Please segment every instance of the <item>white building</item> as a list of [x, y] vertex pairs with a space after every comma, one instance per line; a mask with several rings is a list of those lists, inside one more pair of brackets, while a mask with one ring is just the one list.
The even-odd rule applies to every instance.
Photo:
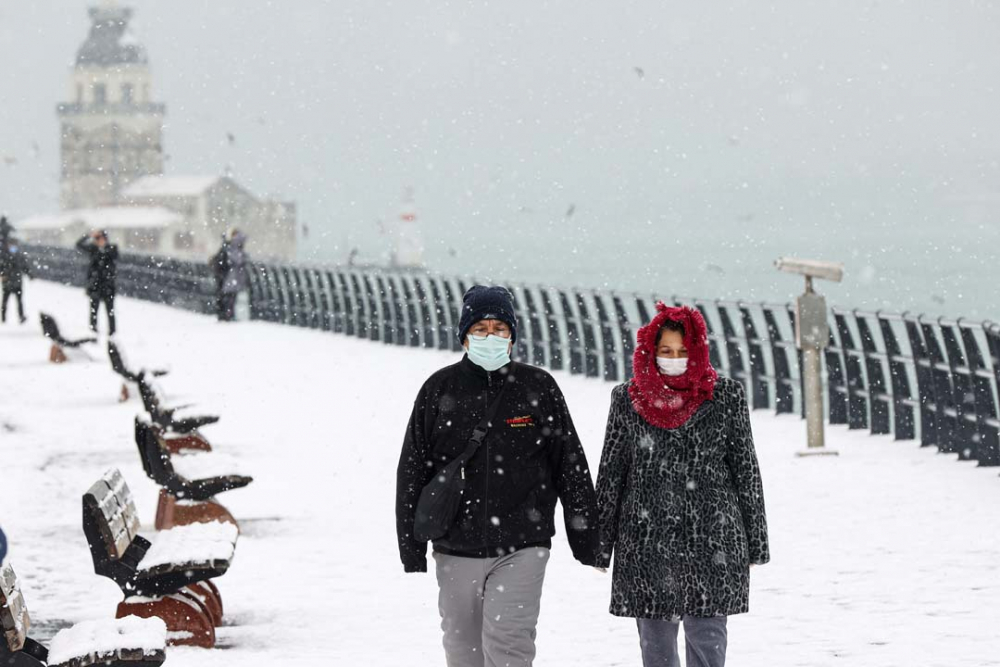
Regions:
[[29, 242], [69, 245], [85, 232], [81, 224], [93, 229], [105, 229], [122, 249], [203, 260], [218, 248], [223, 232], [234, 226], [248, 234], [247, 252], [258, 259], [291, 260], [296, 256], [296, 206], [292, 203], [258, 198], [226, 176], [163, 176], [164, 153], [162, 135], [165, 105], [153, 101], [151, 74], [145, 50], [128, 28], [133, 10], [110, 3], [90, 9], [90, 33], [78, 51], [70, 79], [71, 102], [58, 104], [61, 136], [61, 159], [60, 200], [63, 213], [33, 216], [13, 223], [19, 236]]

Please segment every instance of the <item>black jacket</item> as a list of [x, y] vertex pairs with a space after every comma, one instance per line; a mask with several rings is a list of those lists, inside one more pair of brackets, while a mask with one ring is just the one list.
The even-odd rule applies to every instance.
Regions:
[[77, 249], [89, 255], [89, 264], [86, 285], [86, 292], [92, 296], [114, 296], [116, 289], [116, 268], [118, 256], [118, 250], [116, 245], [108, 243], [103, 249], [98, 247], [89, 237], [83, 237], [76, 244]]
[[426, 543], [413, 539], [414, 512], [421, 490], [431, 477], [466, 448], [470, 436], [505, 381], [508, 385], [488, 436], [467, 465], [464, 509], [449, 534], [434, 543], [434, 549], [442, 553], [479, 558], [494, 557], [528, 546], [550, 546], [555, 530], [555, 506], [558, 498], [562, 503], [567, 535], [575, 558], [585, 564], [595, 565], [599, 548], [598, 519], [594, 488], [587, 462], [563, 396], [554, 379], [543, 369], [514, 362], [490, 374], [465, 357], [457, 363], [444, 368], [430, 377], [418, 393], [404, 439], [397, 472], [396, 517], [400, 557], [407, 572], [426, 572]]
[[22, 287], [22, 279], [25, 274], [31, 277], [30, 267], [26, 257], [21, 251], [14, 254], [8, 252], [2, 257], [0, 257], [0, 276], [3, 282], [3, 289], [6, 291], [20, 291]]

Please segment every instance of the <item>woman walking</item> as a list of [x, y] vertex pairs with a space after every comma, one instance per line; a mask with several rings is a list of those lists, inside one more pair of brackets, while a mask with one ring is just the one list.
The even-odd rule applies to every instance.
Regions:
[[755, 452], [744, 388], [738, 381], [719, 377], [709, 361], [706, 325], [699, 311], [686, 307], [670, 307], [658, 302], [656, 317], [638, 331], [632, 380], [614, 389], [597, 485], [601, 540], [600, 567], [608, 567], [614, 554], [611, 614], [636, 618], [644, 667], [680, 667], [676, 636], [682, 622], [685, 634], [687, 667], [720, 667], [725, 664], [728, 616], [749, 611], [749, 565], [769, 562], [769, 548], [761, 477]]

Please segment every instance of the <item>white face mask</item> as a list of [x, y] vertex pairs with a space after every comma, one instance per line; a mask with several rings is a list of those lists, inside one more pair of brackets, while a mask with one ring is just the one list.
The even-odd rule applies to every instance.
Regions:
[[674, 377], [682, 375], [686, 372], [688, 363], [688, 358], [672, 358], [656, 357], [656, 361], [659, 371], [663, 374]]

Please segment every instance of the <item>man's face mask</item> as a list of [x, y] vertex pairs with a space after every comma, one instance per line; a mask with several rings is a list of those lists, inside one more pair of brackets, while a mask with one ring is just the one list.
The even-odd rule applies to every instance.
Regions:
[[482, 336], [476, 336], [469, 334], [468, 339], [468, 348], [467, 353], [471, 361], [486, 370], [491, 372], [497, 370], [510, 362], [509, 348], [511, 339], [494, 335]]
[[674, 358], [656, 357], [656, 362], [660, 372], [668, 376], [676, 377], [684, 374], [687, 370], [688, 358]]

